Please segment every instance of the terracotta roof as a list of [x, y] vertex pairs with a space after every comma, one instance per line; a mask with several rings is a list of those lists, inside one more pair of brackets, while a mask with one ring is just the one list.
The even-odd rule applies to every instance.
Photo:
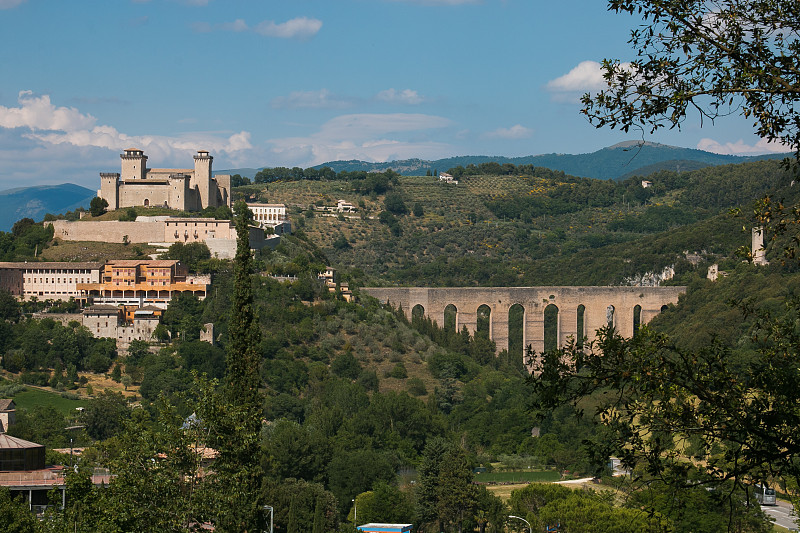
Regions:
[[143, 265], [154, 267], [169, 267], [180, 262], [177, 260], [109, 260], [106, 265], [121, 267], [133, 267]]
[[114, 305], [108, 304], [95, 304], [84, 309], [83, 314], [102, 313], [117, 314], [119, 311], [119, 307]]
[[5, 434], [0, 434], [0, 449], [21, 449], [40, 448], [38, 447], [44, 448], [44, 445], [39, 444], [31, 442]]
[[38, 268], [40, 269], [45, 268], [51, 269], [60, 268], [83, 269], [100, 269], [105, 264], [102, 262], [47, 262], [45, 261], [41, 262], [37, 261], [35, 262], [0, 262], [0, 269]]
[[169, 217], [165, 222], [226, 222], [230, 223], [231, 221], [227, 219], [218, 219], [206, 217]]
[[13, 400], [14, 399], [0, 399], [0, 411], [3, 411], [8, 410], [15, 407]]

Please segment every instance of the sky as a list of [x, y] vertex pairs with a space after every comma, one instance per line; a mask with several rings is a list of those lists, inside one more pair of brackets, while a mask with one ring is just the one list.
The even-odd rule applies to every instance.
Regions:
[[748, 155], [780, 150], [755, 136], [751, 122], [735, 117], [701, 124], [699, 118], [690, 115], [681, 131], [663, 131], [653, 135], [594, 128], [580, 113], [579, 95], [603, 88], [599, 64], [604, 58], [634, 59], [626, 40], [641, 20], [607, 11], [603, 0], [13, 0], [0, 0], [0, 190], [23, 186], [71, 182], [91, 188], [99, 187], [99, 172], [119, 172], [121, 151], [129, 147], [145, 150], [150, 168], [191, 168], [193, 154], [203, 148], [214, 156], [214, 169], [273, 166], [310, 166], [336, 160], [386, 161], [410, 158], [434, 159], [462, 155], [522, 156], [549, 153], [589, 153], [625, 140], [643, 140], [722, 153]]

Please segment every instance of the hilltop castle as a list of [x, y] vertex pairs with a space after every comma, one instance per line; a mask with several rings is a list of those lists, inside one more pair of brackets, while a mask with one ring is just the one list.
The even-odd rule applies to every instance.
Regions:
[[109, 210], [135, 206], [158, 206], [184, 211], [199, 211], [208, 207], [231, 206], [230, 175], [212, 176], [211, 169], [213, 158], [208, 151], [200, 150], [194, 157], [194, 169], [151, 169], [146, 167], [148, 157], [140, 149], [128, 148], [121, 155], [121, 173], [100, 173], [101, 185], [97, 195], [107, 201]]

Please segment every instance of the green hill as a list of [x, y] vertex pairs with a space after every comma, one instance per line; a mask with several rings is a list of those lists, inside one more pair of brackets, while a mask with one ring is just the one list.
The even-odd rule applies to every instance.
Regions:
[[620, 179], [633, 175], [646, 175], [655, 170], [689, 170], [708, 165], [725, 165], [765, 159], [782, 159], [785, 155], [745, 156], [722, 155], [695, 149], [683, 148], [647, 142], [628, 141], [590, 153], [582, 154], [547, 154], [516, 157], [492, 156], [460, 156], [430, 161], [415, 159], [377, 163], [372, 163], [354, 160], [326, 162], [314, 168], [329, 167], [336, 171], [356, 171], [381, 172], [391, 169], [403, 175], [417, 175], [436, 170], [440, 172], [459, 166], [478, 165], [493, 162], [498, 164], [531, 165], [564, 172], [571, 175], [601, 179]]
[[[661, 171], [649, 176], [654, 186], [644, 189], [638, 177], [618, 182], [579, 178], [537, 167], [529, 174], [463, 176], [458, 185], [446, 185], [431, 177], [401, 177], [387, 195], [360, 194], [346, 181], [311, 181], [277, 182], [259, 186], [261, 200], [288, 203], [292, 222], [323, 250], [330, 262], [357, 283], [446, 286], [493, 285], [621, 284], [627, 280], [674, 265], [683, 268], [691, 261], [704, 263], [730, 259], [736, 249], [749, 244], [748, 220], [729, 215], [730, 208], [748, 205], [769, 192], [790, 200], [797, 197], [791, 178], [778, 161], [767, 160], [681, 172]], [[333, 205], [340, 197], [360, 207], [356, 216], [320, 216], [307, 209], [313, 204]], [[387, 197], [400, 197], [407, 213], [392, 215], [391, 223], [381, 223]]]
[[59, 214], [81, 207], [88, 209], [91, 200], [97, 192], [74, 184], [68, 184], [36, 186], [11, 189], [0, 192], [0, 231], [10, 231], [14, 223], [23, 218], [29, 218], [39, 221], [48, 213]]

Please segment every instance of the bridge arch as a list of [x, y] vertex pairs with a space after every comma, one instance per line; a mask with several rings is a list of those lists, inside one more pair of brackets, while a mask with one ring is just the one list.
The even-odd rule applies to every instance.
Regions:
[[459, 328], [458, 319], [458, 309], [454, 304], [450, 303], [451, 304], [446, 305], [443, 311], [443, 319], [442, 324], [443, 329], [455, 332], [458, 332]]
[[489, 305], [485, 304], [481, 304], [476, 311], [476, 327], [475, 332], [479, 332], [487, 334], [491, 339], [492, 335], [492, 311]]
[[583, 304], [579, 304], [576, 310], [576, 318], [575, 339], [576, 346], [580, 349], [582, 349], [584, 345], [584, 340], [586, 336], [586, 308]]
[[641, 315], [642, 309], [641, 305], [636, 304], [633, 310], [633, 335], [636, 336], [641, 325]]
[[550, 303], [545, 307], [543, 320], [544, 324], [543, 338], [544, 344], [544, 351], [550, 351], [558, 349], [560, 346], [560, 338], [559, 309], [557, 305]]
[[525, 318], [526, 310], [524, 306], [519, 303], [514, 303], [509, 307], [508, 316], [508, 350], [509, 356], [516, 358], [521, 358], [524, 354], [526, 346], [525, 331]]
[[411, 314], [412, 324], [416, 320], [422, 319], [426, 316], [425, 307], [421, 304], [415, 304], [411, 310]]

